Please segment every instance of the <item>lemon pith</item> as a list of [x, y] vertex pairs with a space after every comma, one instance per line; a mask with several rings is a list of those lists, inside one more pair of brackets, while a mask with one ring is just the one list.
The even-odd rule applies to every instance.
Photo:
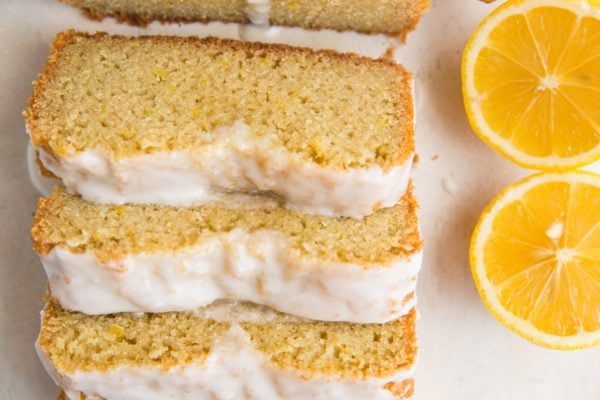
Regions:
[[478, 290], [487, 308], [503, 324], [523, 337], [542, 346], [566, 350], [588, 347], [600, 344], [600, 175], [582, 172], [544, 173], [534, 175], [508, 187], [493, 200], [483, 213], [474, 231], [470, 252], [472, 272]]
[[464, 102], [469, 120], [476, 133], [487, 143], [510, 160], [524, 167], [548, 170], [565, 170], [590, 163], [600, 158], [600, 2], [593, 0], [512, 0], [501, 6], [483, 20], [465, 47], [462, 72]]

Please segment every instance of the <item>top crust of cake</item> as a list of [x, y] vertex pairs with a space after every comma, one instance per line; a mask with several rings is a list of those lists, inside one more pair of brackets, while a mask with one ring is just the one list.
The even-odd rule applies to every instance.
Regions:
[[33, 143], [57, 159], [92, 148], [116, 158], [166, 151], [186, 150], [215, 139], [215, 129], [232, 125], [241, 119], [253, 132], [273, 138], [274, 145], [285, 149], [300, 160], [334, 169], [367, 168], [376, 165], [385, 170], [404, 163], [414, 152], [414, 113], [412, 99], [412, 77], [404, 68], [386, 60], [375, 60], [354, 55], [292, 47], [207, 38], [151, 36], [133, 38], [99, 33], [91, 35], [71, 30], [57, 35], [47, 64], [34, 85], [34, 92], [25, 115]]
[[[377, 0], [366, 2], [362, 0], [348, 0], [341, 2], [334, 2], [326, 0], [270, 0], [269, 22], [274, 25], [296, 26], [308, 29], [331, 29], [339, 31], [350, 30], [368, 34], [386, 33], [404, 40], [409, 32], [414, 30], [421, 17], [430, 7], [430, 0]], [[250, 21], [245, 11], [247, 4], [247, 0], [187, 0], [183, 2], [166, 2], [162, 0], [59, 0], [63, 2], [81, 8], [89, 18], [100, 20], [110, 15], [120, 21], [139, 26], [145, 26], [153, 21], [170, 22], [207, 22], [213, 20], [241, 23], [249, 23]]]

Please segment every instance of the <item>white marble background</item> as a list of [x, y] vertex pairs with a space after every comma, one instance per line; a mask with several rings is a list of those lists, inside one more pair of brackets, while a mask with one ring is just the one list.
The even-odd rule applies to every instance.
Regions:
[[[422, 204], [422, 227], [427, 242], [424, 267], [420, 278], [418, 300], [422, 317], [419, 323], [421, 354], [418, 368], [416, 400], [560, 400], [600, 400], [600, 349], [569, 352], [546, 350], [529, 343], [503, 328], [485, 309], [473, 285], [468, 262], [468, 241], [478, 216], [490, 199], [506, 185], [529, 173], [510, 164], [481, 142], [469, 128], [462, 105], [460, 89], [460, 56], [467, 38], [480, 19], [494, 7], [475, 0], [433, 0], [433, 9], [397, 53], [399, 59], [415, 73], [417, 102], [417, 143], [420, 160], [415, 172], [418, 194]], [[141, 33], [141, 29], [115, 24], [112, 20], [101, 24], [86, 20], [76, 11], [53, 0], [0, 0], [0, 183], [0, 379], [0, 400], [55, 400], [56, 390], [37, 360], [33, 346], [37, 334], [45, 284], [45, 275], [30, 247], [29, 230], [38, 195], [29, 181], [26, 164], [26, 138], [21, 113], [31, 92], [31, 82], [44, 64], [49, 44], [57, 31], [72, 27], [88, 31], [105, 30], [115, 33]], [[385, 44], [381, 38], [357, 39], [333, 34], [300, 36], [282, 35], [289, 41], [320, 46], [334, 45], [341, 50], [353, 50], [373, 55]], [[145, 33], [194, 34], [239, 37], [238, 26], [209, 25], [163, 26], [153, 23]], [[261, 32], [241, 31], [248, 37], [263, 37]]]

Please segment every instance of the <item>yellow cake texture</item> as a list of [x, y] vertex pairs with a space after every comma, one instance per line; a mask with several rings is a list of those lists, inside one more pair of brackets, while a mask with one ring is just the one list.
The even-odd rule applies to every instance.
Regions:
[[168, 374], [191, 364], [201, 368], [210, 368], [210, 358], [216, 346], [223, 346], [221, 340], [235, 330], [247, 340], [254, 354], [266, 361], [268, 368], [298, 377], [309, 386], [313, 379], [326, 378], [359, 383], [371, 379], [382, 379], [381, 389], [388, 391], [398, 399], [412, 395], [412, 378], [397, 382], [392, 378], [400, 372], [410, 370], [414, 364], [417, 350], [415, 331], [415, 312], [387, 324], [357, 324], [320, 322], [292, 319], [286, 316], [248, 303], [236, 303], [229, 308], [228, 315], [215, 318], [189, 313], [168, 313], [136, 315], [122, 314], [91, 316], [62, 310], [54, 301], [50, 300], [43, 312], [42, 327], [37, 344], [38, 348], [58, 376], [79, 376], [95, 372], [97, 379], [118, 369], [136, 370], [150, 368]]
[[402, 67], [391, 62], [332, 52], [227, 40], [153, 36], [143, 37], [110, 36], [100, 33], [92, 35], [69, 31], [57, 35], [47, 65], [35, 83], [26, 118], [33, 145], [54, 156], [65, 156], [93, 148], [118, 158], [162, 151], [184, 150], [214, 141], [214, 131], [242, 120], [255, 133], [275, 136], [277, 144], [304, 160], [335, 169], [369, 167], [377, 164], [385, 171], [408, 160], [414, 150], [414, 137], [411, 74]]
[[277, 202], [259, 197], [248, 199], [246, 205], [238, 208], [228, 208], [217, 203], [191, 207], [177, 207], [150, 205], [102, 205], [86, 202], [78, 196], [69, 194], [61, 187], [57, 187], [49, 197], [40, 199], [32, 231], [33, 244], [35, 251], [42, 255], [49, 253], [56, 246], [66, 248], [75, 253], [92, 251], [98, 259], [107, 261], [131, 255], [163, 251], [172, 252], [199, 244], [217, 235], [240, 229], [251, 233], [261, 229], [276, 232], [284, 237], [288, 247], [305, 257], [333, 263], [349, 263], [361, 265], [367, 268], [373, 264], [385, 265], [407, 257], [420, 250], [423, 245], [418, 226], [417, 203], [411, 188], [396, 206], [380, 210], [361, 220], [320, 216], [288, 210], [278, 206]]

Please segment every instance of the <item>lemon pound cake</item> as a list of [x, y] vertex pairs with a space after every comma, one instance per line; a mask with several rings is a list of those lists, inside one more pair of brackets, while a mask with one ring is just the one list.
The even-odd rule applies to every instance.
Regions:
[[415, 312], [386, 324], [358, 324], [306, 321], [277, 313], [269, 309], [244, 303], [219, 303], [194, 313], [168, 313], [136, 315], [122, 314], [91, 316], [62, 310], [56, 303], [50, 302], [43, 311], [41, 332], [37, 342], [38, 352], [48, 372], [70, 400], [90, 399], [121, 400], [216, 400], [240, 399], [257, 400], [300, 400], [313, 399], [344, 400], [388, 400], [409, 398], [413, 391], [413, 371], [417, 349], [415, 337]]
[[114, 204], [143, 203], [178, 205], [200, 204], [226, 197], [232, 192], [272, 192], [288, 206], [314, 213], [360, 218], [378, 208], [393, 206], [405, 191], [414, 151], [413, 107], [410, 74], [400, 66], [383, 60], [374, 60], [353, 55], [275, 45], [253, 44], [226, 40], [171, 37], [122, 37], [103, 34], [88, 35], [72, 31], [57, 35], [48, 64], [37, 80], [26, 116], [29, 131], [43, 167], [62, 179], [68, 189], [93, 202]]
[[306, 318], [330, 321], [347, 321], [360, 323], [388, 321], [406, 313], [414, 306], [414, 292], [417, 274], [420, 267], [422, 242], [419, 234], [415, 200], [410, 190], [395, 207], [380, 210], [363, 220], [317, 216], [284, 209], [261, 197], [247, 198], [233, 209], [214, 204], [183, 208], [148, 205], [98, 205], [87, 202], [58, 188], [49, 198], [41, 199], [32, 231], [34, 248], [41, 257], [49, 278], [50, 290], [64, 308], [91, 314], [122, 312], [157, 312], [191, 310], [223, 298], [251, 301]]
[[302, 27], [308, 29], [332, 29], [340, 31], [351, 30], [366, 33], [384, 33], [404, 39], [407, 33], [413, 30], [421, 17], [430, 5], [430, 0], [349, 0], [341, 1], [319, 0], [185, 0], [174, 1], [152, 0], [60, 0], [84, 10], [87, 15], [95, 19], [101, 19], [107, 16], [113, 16], [120, 20], [139, 25], [144, 25], [154, 20], [185, 22], [204, 22], [212, 20], [227, 22], [281, 25]]

